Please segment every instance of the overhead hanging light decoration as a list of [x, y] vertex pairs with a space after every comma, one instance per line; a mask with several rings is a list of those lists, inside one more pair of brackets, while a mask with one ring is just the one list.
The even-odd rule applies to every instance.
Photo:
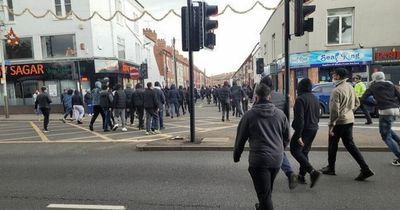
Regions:
[[11, 46], [11, 47], [15, 47], [15, 46], [19, 45], [20, 41], [19, 36], [18, 38], [11, 27], [10, 30], [5, 36], [6, 40], [7, 40], [7, 44]]

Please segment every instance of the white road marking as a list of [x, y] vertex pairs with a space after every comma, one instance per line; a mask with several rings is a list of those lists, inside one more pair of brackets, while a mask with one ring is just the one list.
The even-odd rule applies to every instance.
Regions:
[[73, 204], [50, 204], [46, 207], [48, 208], [65, 209], [87, 209], [106, 210], [126, 210], [126, 208], [125, 206], [107, 205], [91, 205]]

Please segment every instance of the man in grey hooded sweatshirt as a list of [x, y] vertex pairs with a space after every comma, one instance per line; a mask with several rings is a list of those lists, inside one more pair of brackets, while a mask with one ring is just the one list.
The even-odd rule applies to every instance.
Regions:
[[289, 123], [283, 111], [279, 109], [270, 101], [271, 97], [271, 89], [266, 85], [262, 83], [256, 87], [256, 99], [257, 103], [253, 105], [252, 109], [244, 114], [238, 125], [237, 133], [233, 156], [234, 162], [239, 162], [246, 142], [249, 141], [250, 150], [249, 157], [249, 166], [248, 170], [252, 178], [259, 202], [256, 206], [256, 209], [265, 210], [272, 210], [273, 206], [271, 198], [274, 180], [281, 166], [283, 159], [284, 149], [289, 143]]
[[93, 131], [93, 126], [99, 114], [101, 115], [103, 124], [104, 124], [105, 116], [104, 112], [101, 106], [100, 105], [100, 95], [101, 87], [102, 83], [100, 81], [96, 81], [95, 86], [96, 87], [92, 90], [93, 108], [94, 113], [91, 119], [89, 126], [90, 130]]

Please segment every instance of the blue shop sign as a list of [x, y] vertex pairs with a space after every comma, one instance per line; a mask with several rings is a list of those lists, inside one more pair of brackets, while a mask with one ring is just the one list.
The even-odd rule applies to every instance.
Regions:
[[364, 65], [372, 63], [372, 49], [357, 49], [353, 50], [348, 50], [326, 51], [316, 51], [310, 52], [310, 63], [312, 67], [331, 66], [354, 65]]
[[305, 68], [310, 67], [310, 57], [309, 53], [297, 53], [293, 54], [290, 54], [289, 63], [290, 68]]

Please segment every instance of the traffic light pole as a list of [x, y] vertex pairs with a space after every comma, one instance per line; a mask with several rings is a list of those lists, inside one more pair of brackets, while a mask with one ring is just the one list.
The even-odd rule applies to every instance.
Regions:
[[285, 53], [285, 95], [286, 101], [285, 108], [284, 112], [287, 117], [289, 121], [290, 119], [290, 83], [289, 85], [290, 79], [289, 59], [289, 50], [290, 30], [290, 13], [289, 15], [290, 9], [290, 3], [289, 5], [290, 0], [285, 0], [284, 6], [285, 12], [284, 16], [285, 22]]
[[194, 32], [193, 31], [193, 9], [192, 0], [187, 0], [188, 16], [188, 23], [189, 21], [188, 28], [188, 41], [189, 73], [189, 97], [190, 97], [189, 101], [190, 121], [190, 142], [193, 143], [195, 142], [195, 120], [194, 97], [194, 82], [193, 61], [193, 54], [192, 41]]

